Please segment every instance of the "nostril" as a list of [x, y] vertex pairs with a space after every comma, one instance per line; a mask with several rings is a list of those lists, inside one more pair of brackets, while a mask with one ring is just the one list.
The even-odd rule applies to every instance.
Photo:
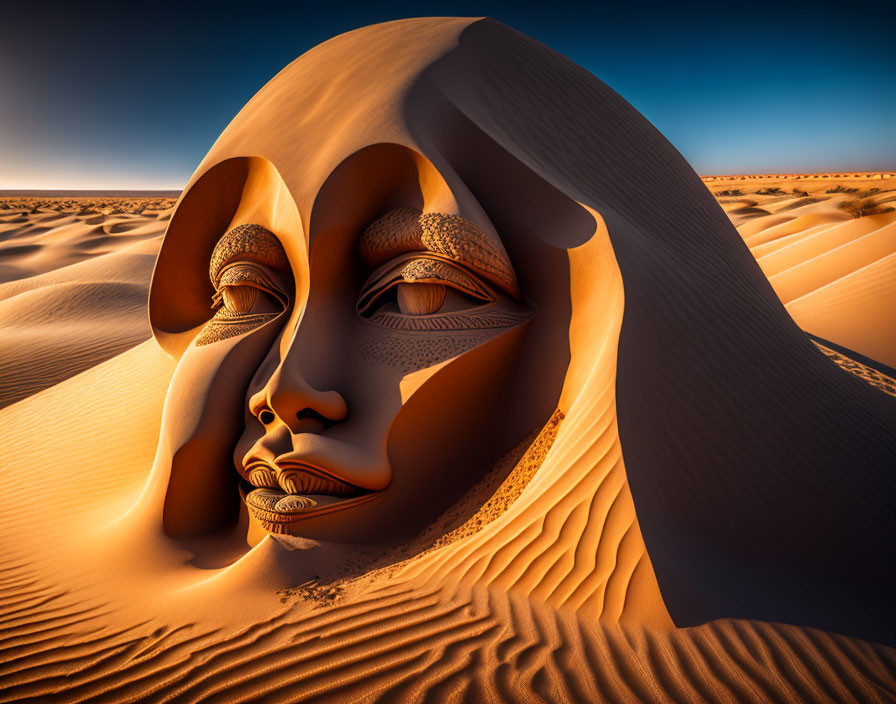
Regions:
[[275, 415], [272, 411], [268, 410], [264, 410], [259, 413], [258, 418], [265, 426], [275, 421]]
[[328, 426], [332, 424], [333, 421], [325, 417], [325, 416], [313, 409], [306, 408], [296, 414], [299, 421], [307, 420], [311, 420], [319, 422], [324, 426]]

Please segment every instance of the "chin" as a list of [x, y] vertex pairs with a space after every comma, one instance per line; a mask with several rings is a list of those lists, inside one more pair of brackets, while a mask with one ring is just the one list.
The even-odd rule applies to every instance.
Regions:
[[337, 496], [329, 494], [299, 493], [289, 493], [277, 488], [264, 487], [258, 488], [244, 481], [240, 485], [240, 492], [249, 513], [261, 526], [267, 532], [280, 535], [301, 536], [303, 527], [307, 525], [307, 521], [329, 514], [349, 510], [377, 499], [383, 492], [366, 492], [353, 496]]

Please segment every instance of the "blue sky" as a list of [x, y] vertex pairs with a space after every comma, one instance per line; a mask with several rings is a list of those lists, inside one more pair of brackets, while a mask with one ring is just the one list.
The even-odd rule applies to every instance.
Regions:
[[731, 3], [693, 4], [629, 2], [577, 4], [552, 1], [535, 10], [516, 2], [420, 2], [344, 3], [166, 3], [33, 3], [5, 9], [0, 25], [0, 188], [180, 188], [224, 127], [248, 99], [288, 62], [330, 36], [375, 22], [422, 15], [492, 16], [554, 47], [608, 83], [656, 125], [701, 174], [784, 171], [893, 169], [896, 165], [896, 45], [892, 33], [896, 13], [885, 3]]

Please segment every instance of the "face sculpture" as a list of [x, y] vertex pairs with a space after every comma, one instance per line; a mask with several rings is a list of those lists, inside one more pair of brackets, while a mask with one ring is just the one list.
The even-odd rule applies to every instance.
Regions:
[[[413, 457], [401, 476], [396, 476], [388, 455], [389, 432], [410, 396], [431, 379], [446, 356], [464, 357], [490, 341], [497, 350], [508, 344], [499, 342], [528, 319], [508, 258], [471, 223], [457, 216], [425, 214], [408, 207], [388, 211], [364, 229], [353, 248], [342, 243], [321, 243], [321, 255], [333, 268], [361, 272], [363, 283], [346, 291], [306, 291], [305, 310], [285, 326], [253, 376], [246, 395], [245, 428], [233, 454], [249, 514], [268, 532], [300, 535], [311, 520], [367, 505], [364, 534], [380, 534], [415, 518], [414, 500], [439, 507], [441, 498], [469, 485], [483, 469], [474, 457], [444, 462], [453, 450], [433, 436], [425, 454]], [[275, 235], [260, 225], [250, 224], [233, 228], [219, 241], [212, 256], [211, 276], [219, 309], [194, 344], [209, 344], [250, 331], [288, 313], [294, 282], [289, 260]], [[481, 395], [466, 391], [470, 408], [442, 396], [452, 388], [435, 389], [426, 409], [433, 419], [411, 423], [415, 435], [446, 425], [440, 414], [455, 409], [463, 415], [479, 415], [478, 405], [495, 409], [494, 384], [502, 375], [500, 354], [479, 354], [466, 361], [465, 376], [482, 379]], [[309, 345], [328, 345], [318, 334], [326, 329], [337, 345], [324, 353], [335, 359], [343, 349], [341, 368], [326, 375], [342, 383], [316, 384], [310, 379], [302, 349]], [[307, 332], [301, 327], [308, 315], [320, 316], [321, 327]], [[319, 295], [322, 309], [312, 312], [307, 304]], [[480, 448], [488, 439], [472, 436], [473, 445]], [[389, 501], [389, 493], [401, 494], [401, 501]], [[346, 343], [353, 354], [344, 355]]]
[[[386, 23], [336, 37], [306, 53], [272, 79], [233, 120], [201, 164], [172, 216], [153, 276], [149, 306], [154, 337], [178, 363], [168, 390], [153, 469], [141, 497], [114, 527], [117, 554], [132, 562], [138, 540], [154, 565], [222, 569], [219, 577], [192, 571], [193, 579], [267, 588], [371, 572], [370, 546], [387, 546], [383, 560], [410, 579], [476, 582], [531, 595], [596, 616], [668, 624], [665, 603], [678, 626], [734, 616], [811, 625], [890, 641], [879, 615], [892, 609], [892, 596], [871, 565], [893, 552], [880, 522], [888, 508], [894, 415], [888, 397], [842, 375], [796, 327], [725, 214], [682, 156], [618, 94], [566, 58], [491, 19], [437, 18]], [[850, 506], [849, 522], [823, 521]]]
[[[169, 389], [155, 471], [168, 474], [163, 511], [165, 532], [178, 539], [236, 532], [252, 543], [271, 533], [306, 549], [328, 544], [399, 544], [419, 534], [476, 484], [491, 466], [551, 418], [568, 359], [563, 339], [539, 334], [540, 304], [522, 290], [515, 266], [487, 217], [477, 222], [458, 214], [420, 211], [419, 182], [435, 183], [447, 202], [452, 194], [419, 156], [395, 145], [378, 145], [350, 158], [334, 172], [318, 199], [309, 238], [290, 193], [272, 163], [259, 158], [235, 159], [211, 170], [184, 198], [167, 237], [176, 244], [184, 223], [202, 234], [191, 265], [167, 279], [163, 252], [153, 285], [154, 322], [165, 325], [203, 294], [207, 320], [175, 336], [184, 349]], [[354, 193], [363, 206], [352, 209], [340, 187], [359, 162], [383, 163], [398, 158], [401, 176], [377, 198]], [[545, 316], [545, 327], [569, 324], [560, 298], [553, 317]], [[194, 211], [207, 213], [217, 207], [214, 223], [197, 224]], [[531, 253], [520, 260], [526, 272], [544, 263]], [[539, 376], [556, 384], [534, 385], [528, 381]], [[540, 302], [549, 314], [551, 300]]]

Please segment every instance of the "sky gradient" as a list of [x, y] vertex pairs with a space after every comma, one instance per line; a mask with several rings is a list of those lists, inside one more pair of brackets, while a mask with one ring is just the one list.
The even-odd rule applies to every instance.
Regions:
[[182, 188], [210, 146], [240, 108], [280, 69], [308, 49], [336, 34], [377, 22], [423, 15], [491, 16], [529, 34], [571, 58], [614, 88], [661, 131], [702, 174], [896, 169], [896, 45], [891, 34], [895, 13], [884, 3], [768, 3], [686, 5], [619, 2], [613, 5], [549, 2], [539, 12], [523, 8], [520, 3], [420, 2], [316, 3], [309, 9], [299, 3], [171, 4], [37, 3], [5, 10], [0, 22], [0, 189]]

